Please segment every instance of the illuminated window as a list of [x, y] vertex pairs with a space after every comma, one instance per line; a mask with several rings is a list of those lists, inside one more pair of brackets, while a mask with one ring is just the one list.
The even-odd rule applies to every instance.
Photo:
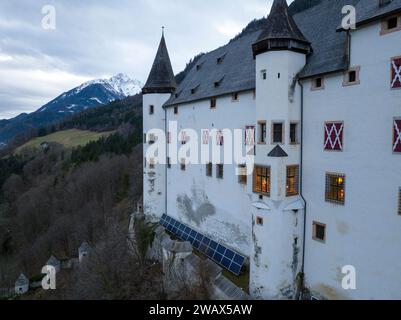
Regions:
[[320, 242], [325, 242], [326, 238], [326, 225], [318, 222], [313, 222], [313, 239]]
[[330, 202], [340, 204], [344, 204], [345, 202], [345, 175], [339, 174], [333, 174], [327, 173], [326, 176], [326, 186], [325, 197], [327, 202]]
[[270, 167], [257, 166], [256, 165], [254, 169], [253, 188], [253, 192], [268, 196], [270, 196], [271, 173]]
[[299, 166], [297, 165], [293, 165], [291, 166], [287, 166], [286, 187], [286, 196], [294, 196], [299, 194]]

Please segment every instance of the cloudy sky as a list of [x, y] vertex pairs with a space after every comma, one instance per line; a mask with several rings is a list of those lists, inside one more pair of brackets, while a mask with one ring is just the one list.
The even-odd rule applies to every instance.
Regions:
[[[206, 52], [222, 45], [242, 30], [252, 19], [266, 16], [273, 0], [99, 0], [0, 0], [0, 119], [13, 117], [22, 112], [31, 112], [62, 93], [90, 79], [109, 77], [122, 72], [145, 83], [160, 39], [161, 26], [166, 26], [166, 38], [175, 73], [183, 69], [187, 61], [199, 52]], [[42, 22], [44, 16], [42, 10], [45, 5], [53, 5], [56, 11], [56, 30], [43, 29]]]

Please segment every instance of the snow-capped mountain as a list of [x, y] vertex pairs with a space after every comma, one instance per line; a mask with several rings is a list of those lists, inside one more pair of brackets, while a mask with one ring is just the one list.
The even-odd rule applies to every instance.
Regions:
[[124, 98], [128, 96], [133, 96], [141, 91], [142, 85], [138, 80], [134, 80], [121, 73], [109, 79], [100, 79], [88, 81], [77, 87], [61, 95], [40, 108], [37, 112], [52, 111], [62, 113], [71, 113], [79, 111], [102, 104], [106, 104], [118, 99]]
[[33, 128], [38, 128], [60, 120], [75, 113], [91, 108], [99, 106], [137, 94], [141, 91], [142, 85], [138, 80], [135, 80], [121, 73], [108, 79], [102, 79], [92, 80], [85, 83], [62, 94], [53, 100], [49, 102], [33, 113], [20, 115], [3, 123], [0, 123], [0, 142], [7, 142], [17, 135]]

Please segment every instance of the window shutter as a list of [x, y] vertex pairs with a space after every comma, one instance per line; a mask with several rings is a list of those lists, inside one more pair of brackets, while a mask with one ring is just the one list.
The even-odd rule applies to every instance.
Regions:
[[208, 145], [209, 143], [209, 130], [205, 129], [203, 130], [202, 131], [202, 142], [204, 145]]
[[394, 120], [393, 135], [393, 152], [400, 153], [401, 153], [401, 119], [396, 119]]
[[245, 145], [250, 146], [254, 146], [255, 144], [255, 126], [246, 126], [245, 135]]
[[342, 151], [343, 149], [343, 136], [344, 124], [341, 122], [326, 122], [324, 127], [325, 131], [324, 138], [324, 150], [327, 151]]
[[224, 139], [223, 132], [220, 130], [219, 129], [216, 135], [216, 141], [218, 146], [222, 146], [223, 144]]
[[396, 59], [392, 59], [391, 66], [392, 71], [391, 76], [392, 76], [391, 81], [391, 88], [401, 88], [401, 58], [394, 58]]

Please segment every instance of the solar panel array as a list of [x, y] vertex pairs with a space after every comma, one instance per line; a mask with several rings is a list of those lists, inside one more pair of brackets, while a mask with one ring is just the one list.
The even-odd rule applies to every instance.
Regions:
[[184, 241], [189, 241], [192, 245], [195, 248], [217, 263], [237, 276], [240, 275], [245, 260], [244, 256], [214, 241], [208, 237], [183, 224], [171, 217], [164, 214], [161, 219], [160, 224], [167, 230], [175, 235], [180, 239]]

